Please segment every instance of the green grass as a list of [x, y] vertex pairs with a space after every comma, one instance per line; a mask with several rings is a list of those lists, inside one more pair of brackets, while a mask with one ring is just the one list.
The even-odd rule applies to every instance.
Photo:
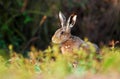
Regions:
[[[84, 50], [77, 51], [77, 52], [71, 55], [72, 54], [63, 55], [61, 54], [58, 46], [54, 45], [51, 47], [49, 47], [45, 50], [44, 51], [38, 50], [33, 47], [31, 47], [31, 51], [29, 52], [28, 53], [28, 57], [24, 57], [20, 54], [15, 53], [12, 49], [12, 47], [9, 47], [9, 53], [5, 54], [6, 52], [1, 49], [0, 53], [0, 79], [65, 79], [77, 79], [81, 78], [82, 79], [83, 77], [87, 79], [90, 78], [91, 77], [95, 78], [98, 77], [104, 79], [111, 77], [110, 78], [110, 79], [119, 78], [120, 76], [116, 75], [120, 73], [120, 48], [115, 48], [111, 49], [107, 47], [102, 48], [101, 51], [101, 55], [95, 55], [94, 52], [90, 52], [92, 53], [88, 55]], [[101, 61], [97, 61], [96, 59], [98, 56], [100, 60], [101, 58]], [[77, 65], [75, 64], [76, 62], [77, 64]], [[75, 67], [72, 66], [75, 65]], [[86, 78], [87, 76], [88, 78]], [[112, 76], [109, 76], [110, 75]]]

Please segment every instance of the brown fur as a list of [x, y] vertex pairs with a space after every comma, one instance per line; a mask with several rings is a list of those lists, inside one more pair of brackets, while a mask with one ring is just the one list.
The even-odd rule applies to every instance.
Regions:
[[78, 48], [82, 45], [83, 41], [78, 38], [79, 37], [71, 36], [70, 38], [61, 44], [61, 51], [64, 53], [71, 53], [75, 50], [73, 49], [80, 49]]

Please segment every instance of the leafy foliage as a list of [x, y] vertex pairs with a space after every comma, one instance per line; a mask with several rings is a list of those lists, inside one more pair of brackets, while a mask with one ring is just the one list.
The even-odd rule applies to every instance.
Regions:
[[[108, 78], [113, 79], [115, 78], [117, 79], [120, 77], [117, 75], [115, 75], [120, 73], [120, 68], [119, 64], [120, 58], [119, 59], [120, 53], [118, 52], [120, 52], [119, 48], [115, 48], [111, 50], [111, 49], [106, 47], [101, 49], [101, 56], [100, 54], [101, 61], [97, 61], [94, 57], [96, 57], [96, 55], [92, 54], [95, 52], [90, 52], [92, 53], [88, 55], [84, 50], [77, 51], [76, 53], [71, 55], [67, 54], [68, 55], [63, 55], [60, 53], [59, 46], [54, 45], [50, 47], [49, 47], [45, 50], [44, 51], [38, 50], [33, 46], [32, 45], [31, 50], [28, 54], [28, 55], [27, 59], [25, 56], [25, 58], [20, 54], [15, 53], [12, 49], [13, 48], [9, 47], [10, 54], [10, 58], [9, 58], [6, 60], [1, 54], [0, 57], [0, 64], [1, 62], [0, 69], [0, 78], [3, 79], [9, 79], [7, 78], [14, 79], [24, 79], [28, 78], [33, 79], [41, 79], [39, 78], [46, 79], [51, 79], [55, 78], [57, 79], [61, 79], [66, 78], [64, 79], [77, 78], [96, 78], [95, 74], [96, 76], [97, 74], [99, 78], [104, 78], [104, 79]], [[110, 78], [109, 74], [110, 76], [111, 74], [112, 78]], [[2, 52], [1, 50], [0, 54]]]

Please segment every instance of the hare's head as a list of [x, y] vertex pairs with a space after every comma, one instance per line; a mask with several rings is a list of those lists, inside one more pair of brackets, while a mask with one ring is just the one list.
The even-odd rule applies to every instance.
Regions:
[[60, 11], [59, 13], [59, 17], [61, 26], [62, 27], [58, 29], [55, 33], [52, 38], [52, 42], [55, 43], [60, 43], [64, 42], [70, 38], [71, 34], [71, 29], [74, 25], [75, 24], [77, 15], [73, 15], [73, 14], [69, 17], [67, 21], [66, 22], [66, 18]]

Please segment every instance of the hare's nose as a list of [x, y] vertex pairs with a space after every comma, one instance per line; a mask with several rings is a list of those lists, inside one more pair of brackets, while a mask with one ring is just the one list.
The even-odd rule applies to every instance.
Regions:
[[52, 38], [52, 42], [55, 43], [56, 43], [56, 40], [54, 35]]
[[51, 40], [53, 43], [54, 39], [54, 35]]

